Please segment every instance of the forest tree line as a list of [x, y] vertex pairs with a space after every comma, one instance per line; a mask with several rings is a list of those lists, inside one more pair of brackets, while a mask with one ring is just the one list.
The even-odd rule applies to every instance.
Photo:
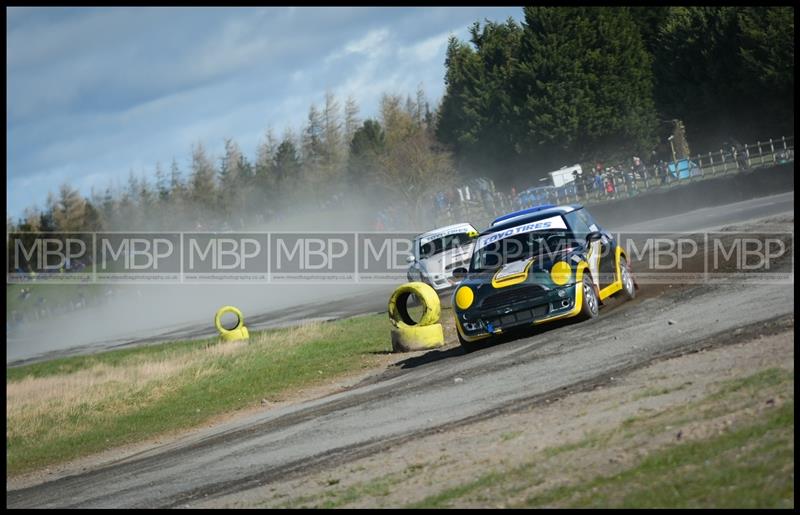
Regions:
[[446, 90], [436, 137], [453, 149], [458, 168], [463, 171], [496, 170], [495, 178], [507, 182], [535, 167], [544, 172], [576, 163], [607, 162], [635, 155], [648, 156], [653, 149], [665, 156], [666, 138], [675, 125], [673, 120], [682, 120], [693, 153], [718, 151], [722, 142], [734, 138], [744, 142], [793, 135], [794, 7], [672, 7], [661, 6], [618, 8], [578, 7], [524, 7], [524, 21], [474, 23], [469, 43], [451, 38], [446, 56]]
[[15, 222], [8, 218], [8, 230], [61, 231], [119, 229], [236, 229], [252, 223], [275, 221], [296, 209], [334, 208], [356, 197], [380, 210], [389, 198], [413, 212], [439, 190], [452, 187], [468, 177], [490, 176], [500, 188], [529, 186], [549, 171], [576, 163], [590, 163], [664, 151], [665, 139], [677, 119], [682, 121], [693, 153], [718, 150], [721, 143], [733, 137], [743, 141], [793, 135], [794, 7], [524, 7], [522, 21], [474, 22], [468, 42], [450, 38], [445, 59], [445, 95], [432, 107], [421, 88], [413, 95], [383, 94], [375, 119], [360, 120], [357, 100], [348, 97], [343, 103], [330, 91], [321, 105], [310, 105], [305, 125], [297, 132], [288, 127], [279, 137], [269, 128], [252, 156], [246, 156], [234, 140], [225, 140], [222, 157], [214, 157], [199, 143], [192, 147], [189, 168], [183, 169], [174, 158], [170, 164], [157, 163], [149, 178], [131, 172], [124, 187], [97, 189], [85, 197], [66, 183], [50, 194], [44, 207], [31, 207]]

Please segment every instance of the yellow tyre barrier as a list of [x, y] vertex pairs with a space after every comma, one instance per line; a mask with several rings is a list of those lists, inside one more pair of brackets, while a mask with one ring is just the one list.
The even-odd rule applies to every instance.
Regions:
[[[395, 290], [389, 300], [388, 313], [393, 325], [391, 332], [393, 352], [403, 352], [432, 349], [444, 345], [443, 327], [439, 323], [441, 307], [438, 295], [432, 287], [422, 282], [410, 282], [402, 285]], [[418, 322], [414, 321], [408, 313], [407, 302], [411, 295], [416, 296], [422, 303], [424, 311]]]
[[[441, 314], [441, 307], [438, 295], [432, 287], [422, 282], [411, 282], [402, 285], [396, 289], [390, 298], [388, 309], [389, 315], [392, 321], [398, 324], [404, 324], [408, 326], [424, 326], [433, 324], [438, 322]], [[409, 316], [407, 309], [407, 300], [413, 294], [422, 302], [424, 309], [424, 313], [417, 323]]]
[[[224, 306], [217, 311], [215, 318], [215, 325], [220, 334], [221, 338], [225, 341], [230, 341], [245, 340], [249, 339], [249, 331], [244, 325], [244, 319], [240, 310], [232, 306]], [[230, 330], [222, 326], [221, 319], [227, 313], [232, 313], [238, 317], [237, 326]]]
[[391, 329], [391, 335], [393, 352], [405, 352], [431, 349], [441, 347], [444, 343], [443, 326], [438, 323], [433, 325], [421, 326], [415, 326], [395, 327]]

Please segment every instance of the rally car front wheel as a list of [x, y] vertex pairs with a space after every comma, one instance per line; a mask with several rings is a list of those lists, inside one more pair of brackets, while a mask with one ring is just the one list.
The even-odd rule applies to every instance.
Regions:
[[596, 291], [592, 280], [589, 273], [583, 276], [583, 280], [581, 285], [582, 289], [582, 303], [579, 318], [582, 320], [587, 320], [598, 316], [599, 303]]
[[625, 299], [630, 300], [634, 299], [636, 295], [636, 287], [629, 266], [624, 257], [620, 257], [619, 265], [620, 269], [620, 275], [622, 286], [621, 294]]

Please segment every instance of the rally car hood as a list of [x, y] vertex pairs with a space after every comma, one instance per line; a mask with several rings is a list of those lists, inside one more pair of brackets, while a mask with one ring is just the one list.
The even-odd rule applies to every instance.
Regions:
[[541, 282], [549, 285], [550, 281], [549, 273], [552, 267], [556, 262], [569, 260], [577, 253], [581, 252], [582, 248], [573, 248], [567, 251], [520, 260], [509, 263], [497, 269], [485, 272], [477, 273], [472, 272], [460, 283], [475, 288], [487, 287], [497, 289], [522, 283], [532, 284]]

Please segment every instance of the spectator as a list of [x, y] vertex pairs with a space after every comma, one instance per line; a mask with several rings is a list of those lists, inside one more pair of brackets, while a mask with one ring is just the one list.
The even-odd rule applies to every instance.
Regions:
[[737, 141], [735, 144], [735, 154], [736, 158], [737, 166], [740, 170], [747, 170], [749, 167], [748, 162], [748, 158], [746, 148], [742, 144]]
[[604, 184], [603, 180], [602, 171], [598, 172], [595, 172], [594, 177], [594, 189], [598, 191], [602, 189]]
[[634, 155], [633, 162], [633, 170], [638, 177], [644, 179], [646, 178], [646, 168], [642, 160], [638, 157]]
[[624, 179], [627, 193], [629, 197], [634, 195], [637, 191], [636, 189], [634, 169], [630, 168], [624, 175]]
[[578, 198], [586, 196], [586, 174], [580, 173], [578, 177], [574, 183], [575, 187], [575, 194]]
[[669, 172], [667, 163], [663, 160], [659, 160], [658, 168], [659, 167], [660, 184], [663, 185], [667, 184]]
[[614, 198], [615, 191], [615, 187], [613, 177], [615, 171], [613, 167], [606, 169], [605, 182], [605, 190], [606, 196], [610, 198]]

